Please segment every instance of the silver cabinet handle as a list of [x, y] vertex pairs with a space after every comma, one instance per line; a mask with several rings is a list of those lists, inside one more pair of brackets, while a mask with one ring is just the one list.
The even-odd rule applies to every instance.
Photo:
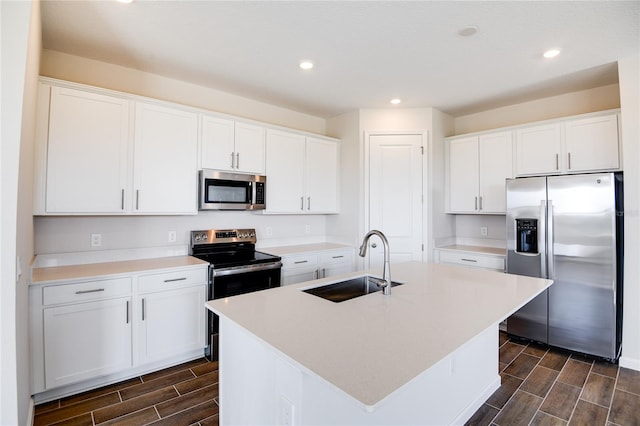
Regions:
[[179, 281], [183, 281], [187, 279], [186, 277], [180, 277], [182, 278], [167, 279], [163, 281], [166, 283]]
[[300, 197], [301, 203], [301, 209], [303, 212], [304, 208], [304, 197]]
[[105, 290], [104, 288], [100, 288], [98, 289], [86, 290], [76, 291], [75, 294], [77, 294], [77, 295], [90, 293], [106, 291]]
[[295, 261], [294, 264], [301, 264], [309, 262], [306, 260], [301, 260], [303, 261]]
[[308, 204], [307, 209], [310, 210], [310, 197], [308, 197], [307, 202], [308, 200], [307, 206]]
[[326, 278], [326, 270], [324, 267], [322, 270], [322, 278]]
[[142, 298], [141, 304], [142, 310], [142, 321], [146, 320], [145, 319], [145, 309], [146, 305], [145, 302], [145, 298]]
[[482, 200], [483, 202], [483, 198], [481, 195], [479, 198], [479, 210], [481, 211], [483, 209], [483, 205]]
[[234, 157], [235, 159], [234, 152], [231, 152], [231, 169], [234, 169], [235, 168]]
[[139, 192], [141, 191], [137, 190], [136, 191], [136, 210], [140, 209], [139, 208]]
[[236, 153], [236, 169], [239, 169], [239, 153]]
[[334, 259], [344, 258], [344, 255], [339, 255], [335, 256], [332, 256], [333, 260]]
[[570, 152], [567, 153], [568, 161], [568, 169], [571, 170], [571, 156]]
[[121, 189], [121, 210], [124, 210], [124, 202], [125, 190], [123, 189]]
[[556, 153], [556, 170], [559, 170], [559, 155], [560, 154]]
[[477, 260], [476, 259], [472, 259], [462, 258], [459, 260], [467, 262], [472, 262], [477, 263]]
[[126, 301], [126, 322], [128, 325], [129, 321], [129, 301]]
[[478, 198], [477, 196], [473, 199], [475, 200], [474, 203], [474, 210], [478, 210]]
[[376, 243], [372, 243], [371, 246], [372, 248], [376, 248], [377, 246], [377, 244]]

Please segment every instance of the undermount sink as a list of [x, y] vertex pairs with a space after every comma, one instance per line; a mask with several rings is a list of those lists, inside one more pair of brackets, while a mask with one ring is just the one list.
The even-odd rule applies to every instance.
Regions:
[[[369, 279], [371, 277], [366, 275], [347, 280], [312, 288], [301, 290], [307, 293], [335, 302], [340, 302], [372, 293], [381, 291], [381, 287], [374, 281]], [[404, 283], [392, 281], [391, 286], [394, 287]], [[380, 279], [376, 277], [372, 277], [378, 280]]]

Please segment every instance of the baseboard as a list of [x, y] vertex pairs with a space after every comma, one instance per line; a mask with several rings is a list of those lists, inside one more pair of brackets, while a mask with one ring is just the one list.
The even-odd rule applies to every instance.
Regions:
[[619, 366], [622, 367], [638, 371], [640, 371], [640, 359], [633, 358], [622, 356], [619, 359]]

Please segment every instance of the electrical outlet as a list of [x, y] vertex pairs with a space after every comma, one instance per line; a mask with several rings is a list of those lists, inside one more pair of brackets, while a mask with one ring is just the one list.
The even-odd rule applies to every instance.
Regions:
[[177, 231], [168, 231], [168, 242], [171, 243], [176, 242], [177, 237], [176, 232]]
[[480, 232], [481, 236], [487, 236], [488, 234], [488, 228], [485, 226], [484, 226], [480, 228]]
[[307, 224], [306, 226], [305, 224], [305, 232], [306, 234], [310, 234], [311, 232], [311, 225]]
[[267, 237], [271, 237], [273, 234], [273, 230], [271, 226], [267, 226], [266, 229], [266, 235]]
[[101, 245], [101, 234], [91, 234], [90, 239], [91, 247], [100, 247]]

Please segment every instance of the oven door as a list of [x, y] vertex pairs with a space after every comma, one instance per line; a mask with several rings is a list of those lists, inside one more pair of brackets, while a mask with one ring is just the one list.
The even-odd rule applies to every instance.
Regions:
[[[271, 288], [280, 286], [282, 262], [278, 262], [230, 268], [218, 269], [212, 268], [210, 271], [210, 279], [208, 300], [224, 298]], [[208, 310], [208, 328], [209, 342], [208, 346], [205, 350], [205, 355], [209, 360], [218, 361], [219, 317]]]

